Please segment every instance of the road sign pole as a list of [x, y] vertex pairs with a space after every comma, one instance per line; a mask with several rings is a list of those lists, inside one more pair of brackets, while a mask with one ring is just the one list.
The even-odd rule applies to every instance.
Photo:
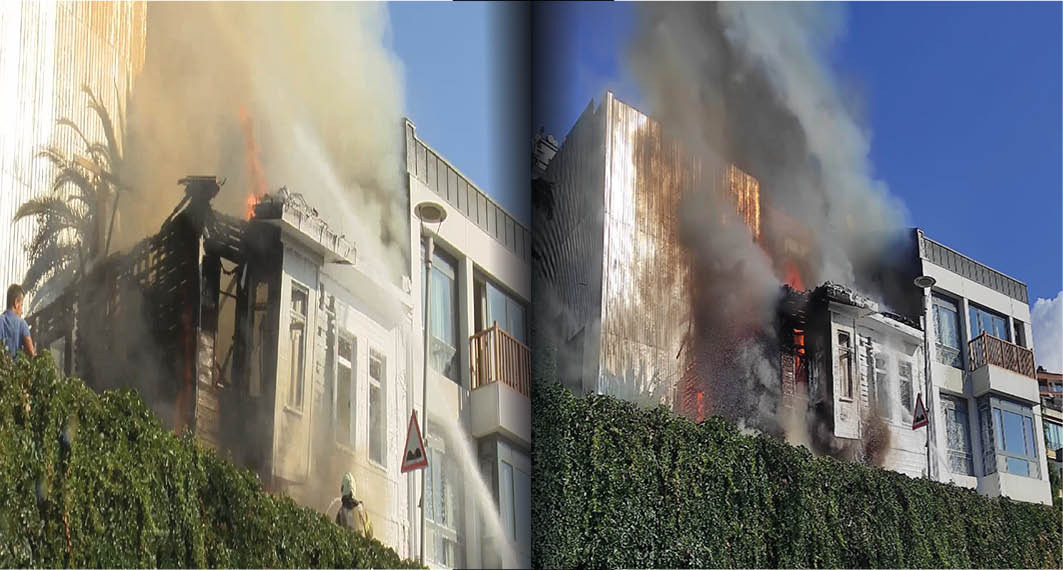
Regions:
[[[430, 302], [432, 261], [434, 245], [431, 232], [425, 232], [426, 245], [425, 250], [425, 281], [423, 347], [422, 419], [421, 435], [427, 439], [427, 382], [429, 366], [429, 355], [430, 323], [431, 319]], [[423, 469], [421, 476], [421, 489], [420, 538], [420, 563], [424, 566], [425, 554], [425, 526], [427, 505], [425, 504], [427, 469]]]

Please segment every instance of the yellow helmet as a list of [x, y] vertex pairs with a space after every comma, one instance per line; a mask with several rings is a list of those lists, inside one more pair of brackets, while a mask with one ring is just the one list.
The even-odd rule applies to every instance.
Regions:
[[356, 490], [356, 484], [353, 475], [349, 472], [344, 474], [341, 485], [341, 496], [347, 496], [354, 497]]

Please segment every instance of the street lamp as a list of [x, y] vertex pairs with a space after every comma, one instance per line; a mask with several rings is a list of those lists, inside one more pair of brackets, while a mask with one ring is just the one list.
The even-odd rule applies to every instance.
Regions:
[[[427, 384], [429, 364], [430, 315], [430, 300], [432, 261], [434, 246], [434, 235], [429, 226], [435, 224], [437, 233], [441, 224], [447, 217], [446, 209], [440, 204], [429, 201], [425, 201], [418, 204], [415, 209], [415, 214], [420, 220], [421, 234], [425, 250], [425, 278], [423, 350], [422, 416], [421, 431], [423, 438], [427, 439]], [[426, 490], [427, 466], [422, 471], [421, 481], [420, 516], [420, 563], [424, 566], [425, 554], [425, 532], [426, 510], [425, 500]]]
[[929, 351], [929, 339], [928, 332], [930, 297], [931, 288], [936, 284], [936, 279], [927, 275], [920, 275], [913, 280], [914, 285], [923, 290], [922, 326], [924, 339], [925, 387], [927, 415], [930, 420], [927, 425], [927, 479], [936, 480], [932, 470], [934, 463], [932, 457], [932, 444], [934, 440], [935, 421], [932, 421], [934, 408], [932, 398], [932, 392], [931, 363]]

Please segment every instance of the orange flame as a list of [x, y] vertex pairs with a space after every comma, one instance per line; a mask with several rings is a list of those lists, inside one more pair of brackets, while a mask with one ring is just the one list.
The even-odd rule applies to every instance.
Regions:
[[800, 272], [795, 263], [791, 260], [787, 260], [785, 268], [785, 283], [794, 289], [801, 291], [805, 289], [803, 283]]
[[738, 214], [748, 227], [755, 241], [759, 241], [761, 232], [760, 223], [760, 206], [759, 181], [732, 164], [728, 167], [725, 177], [725, 183], [730, 190], [732, 197], [735, 201]]
[[242, 104], [239, 110], [240, 119], [245, 141], [246, 155], [246, 164], [252, 187], [246, 201], [246, 219], [250, 220], [254, 213], [254, 207], [266, 192], [266, 185], [264, 172], [259, 156], [260, 150], [254, 135], [254, 129], [251, 114]]

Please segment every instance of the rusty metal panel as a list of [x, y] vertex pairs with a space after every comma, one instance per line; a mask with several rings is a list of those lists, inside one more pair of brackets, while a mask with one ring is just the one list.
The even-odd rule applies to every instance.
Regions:
[[676, 386], [688, 365], [682, 349], [690, 327], [689, 274], [688, 253], [680, 242], [678, 210], [683, 194], [701, 186], [702, 176], [700, 163], [684, 154], [678, 143], [664, 135], [659, 124], [609, 95], [603, 104], [607, 109], [603, 234], [601, 323], [600, 392], [651, 403], [674, 404]]

